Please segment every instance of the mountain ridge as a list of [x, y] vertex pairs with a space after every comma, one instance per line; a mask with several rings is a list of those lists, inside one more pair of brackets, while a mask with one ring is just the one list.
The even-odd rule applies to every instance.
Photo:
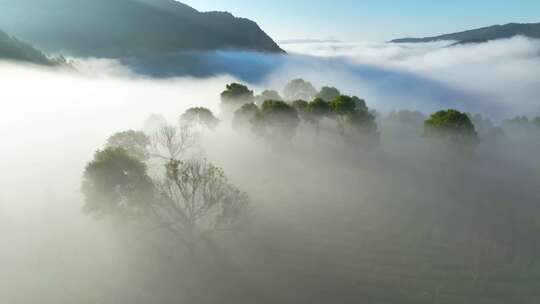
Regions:
[[276, 53], [284, 53], [277, 43], [260, 28], [255, 22], [245, 18], [239, 18], [227, 12], [201, 12], [185, 4], [172, 0], [0, 0], [0, 27], [42, 49], [52, 53], [64, 53], [70, 55], [88, 57], [104, 57], [117, 58], [170, 52], [227, 49], [240, 49]]
[[417, 43], [443, 41], [456, 41], [457, 44], [477, 43], [500, 39], [510, 38], [516, 36], [523, 36], [531, 38], [540, 38], [540, 23], [509, 23], [502, 25], [496, 25], [469, 30], [435, 36], [419, 38], [403, 38], [391, 40], [392, 43]]
[[51, 66], [57, 64], [48, 58], [45, 54], [28, 44], [8, 35], [8, 34], [0, 30], [0, 60], [7, 60], [16, 61]]

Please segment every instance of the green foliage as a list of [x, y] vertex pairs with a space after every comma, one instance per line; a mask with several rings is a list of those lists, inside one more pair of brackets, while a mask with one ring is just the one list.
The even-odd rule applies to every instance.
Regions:
[[476, 144], [478, 140], [478, 136], [474, 125], [466, 114], [453, 109], [443, 111], [439, 111], [431, 115], [424, 123], [424, 134], [428, 137], [435, 137], [448, 139], [453, 143], [459, 145], [467, 145]]
[[311, 83], [306, 81], [302, 79], [294, 79], [286, 85], [283, 91], [286, 100], [290, 101], [297, 100], [311, 100], [317, 95], [317, 91]]
[[144, 132], [140, 131], [128, 130], [129, 131], [120, 132], [116, 133], [107, 139], [106, 148], [121, 148], [125, 150], [130, 156], [142, 161], [146, 161], [149, 157], [148, 148], [150, 145], [150, 140]]
[[219, 123], [219, 121], [209, 109], [202, 107], [189, 108], [185, 113], [181, 115], [180, 121], [184, 123], [195, 124], [203, 125], [212, 130], [216, 128]]
[[308, 111], [318, 120], [319, 120], [326, 116], [330, 115], [331, 111], [332, 110], [329, 102], [327, 102], [321, 98], [316, 98], [316, 99], [309, 103], [308, 106]]
[[317, 96], [317, 98], [320, 98], [324, 100], [325, 101], [330, 102], [337, 98], [337, 97], [341, 95], [340, 91], [334, 87], [325, 87], [327, 86], [323, 87]]
[[247, 103], [249, 104], [245, 104], [239, 109], [234, 113], [233, 124], [234, 127], [245, 127], [249, 125], [252, 121], [259, 113], [260, 111], [257, 105], [253, 103]]
[[354, 112], [356, 108], [357, 104], [357, 99], [355, 99], [349, 96], [344, 95], [340, 95], [330, 102], [330, 106], [333, 112], [337, 115], [345, 115]]
[[259, 95], [255, 97], [255, 100], [258, 105], [262, 105], [263, 102], [267, 100], [283, 100], [283, 99], [277, 91], [273, 90], [265, 90]]
[[298, 111], [307, 111], [309, 103], [307, 101], [303, 100], [296, 100], [292, 102], [292, 106]]
[[147, 174], [147, 168], [145, 164], [139, 160], [131, 156], [125, 149], [119, 148], [108, 148], [101, 151], [97, 151], [92, 162], [87, 164], [84, 172], [81, 190], [85, 198], [85, 202], [84, 211], [97, 217], [103, 217], [108, 215], [129, 216], [129, 217], [142, 215], [151, 203], [153, 198], [153, 184], [150, 178]]
[[356, 96], [352, 96], [352, 98], [356, 105], [356, 109], [359, 110], [364, 111], [368, 111], [368, 108], [365, 100], [360, 98]]
[[312, 113], [309, 110], [309, 102], [308, 102], [304, 100], [294, 100], [291, 105], [295, 108], [298, 114], [301, 119], [302, 120], [306, 122], [312, 122], [314, 118]]
[[255, 121], [252, 123], [257, 127], [265, 129], [261, 132], [273, 138], [280, 138], [291, 139], [294, 135], [300, 121], [297, 111], [294, 107], [285, 102], [281, 101], [268, 100], [263, 103], [260, 113], [255, 117]]
[[249, 103], [254, 103], [254, 95], [253, 91], [246, 86], [241, 84], [233, 83], [226, 86], [226, 90], [221, 93], [221, 99], [222, 105], [225, 109], [225, 110], [234, 112], [243, 105]]
[[362, 111], [358, 110], [345, 114], [345, 124], [356, 131], [366, 134], [373, 134], [377, 132], [377, 125], [375, 121], [375, 116], [367, 111]]

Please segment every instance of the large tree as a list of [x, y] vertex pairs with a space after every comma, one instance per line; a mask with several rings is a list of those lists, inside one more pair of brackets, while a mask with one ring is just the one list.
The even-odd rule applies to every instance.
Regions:
[[340, 134], [345, 135], [345, 117], [349, 114], [353, 113], [356, 110], [357, 102], [354, 98], [346, 95], [340, 95], [330, 102], [330, 108], [332, 109], [333, 113], [337, 119], [338, 127]]
[[309, 122], [314, 123], [316, 130], [317, 135], [320, 130], [320, 121], [325, 117], [329, 117], [331, 113], [331, 108], [330, 103], [326, 101], [321, 98], [316, 98], [316, 99], [308, 103], [307, 110], [310, 114], [309, 118], [310, 118]]
[[225, 90], [221, 94], [221, 104], [222, 108], [226, 113], [231, 114], [245, 104], [254, 102], [254, 95], [253, 91], [246, 86], [238, 83], [227, 84]]
[[309, 82], [302, 79], [294, 79], [286, 85], [283, 91], [284, 96], [286, 100], [290, 101], [297, 100], [312, 100], [318, 93], [314, 86]]
[[433, 113], [424, 123], [424, 133], [426, 137], [435, 138], [441, 138], [447, 140], [458, 147], [465, 146], [470, 146], [476, 144], [478, 140], [478, 136], [473, 123], [467, 115], [454, 109], [450, 109]]
[[330, 87], [324, 86], [326, 87], [322, 87], [320, 92], [317, 95], [318, 98], [322, 98], [324, 100], [328, 102], [330, 102], [336, 98], [341, 95], [340, 91], [334, 87]]
[[229, 229], [241, 215], [248, 203], [247, 195], [230, 183], [222, 170], [204, 159], [195, 158], [181, 161], [177, 160], [170, 160], [166, 165], [166, 173], [163, 179], [157, 182], [157, 188], [160, 198], [152, 205], [154, 214], [166, 228], [180, 236], [191, 248], [195, 241], [217, 231]]
[[217, 127], [219, 123], [219, 119], [216, 118], [212, 112], [212, 111], [207, 108], [201, 107], [195, 107], [189, 109], [185, 111], [185, 113], [181, 115], [180, 119], [181, 123], [186, 123], [191, 124], [197, 126], [203, 126], [213, 130]]
[[121, 148], [125, 149], [127, 153], [131, 156], [144, 161], [149, 158], [149, 154], [150, 140], [144, 132], [140, 131], [128, 130], [129, 131], [120, 132], [116, 133], [107, 139], [106, 148]]
[[86, 167], [84, 172], [81, 190], [85, 197], [84, 211], [98, 217], [103, 217], [108, 215], [112, 215], [126, 217], [135, 217], [144, 216], [147, 212], [153, 199], [153, 194], [154, 186], [150, 178], [147, 173], [147, 166], [140, 160], [131, 156], [124, 148], [109, 148], [96, 152], [93, 159]]
[[290, 140], [295, 134], [300, 121], [298, 114], [294, 107], [283, 101], [278, 101], [268, 100], [263, 103], [261, 110], [253, 120], [253, 124], [255, 128], [260, 130], [261, 133], [272, 139], [286, 139]]
[[263, 102], [267, 100], [283, 100], [283, 99], [277, 91], [273, 90], [264, 90], [261, 94], [255, 97], [256, 104], [258, 105], [262, 105]]
[[260, 110], [258, 106], [256, 104], [252, 103], [247, 103], [249, 104], [244, 104], [241, 108], [236, 111], [235, 110], [233, 121], [233, 127], [236, 128], [244, 128], [251, 125], [252, 120], [258, 115]]
[[150, 178], [147, 165], [129, 154], [124, 148], [110, 148], [97, 152], [93, 159], [87, 166], [83, 175], [82, 192], [85, 197], [85, 211], [98, 217], [116, 217], [121, 216], [145, 227], [162, 228], [173, 233], [191, 250], [197, 241], [213, 232], [227, 230], [236, 222], [248, 204], [247, 195], [230, 183], [221, 169], [208, 161], [199, 157], [186, 157], [186, 151], [193, 147], [193, 136], [186, 134], [188, 129], [165, 127], [153, 138], [156, 156], [160, 161], [151, 163], [157, 166], [151, 170], [154, 178]]

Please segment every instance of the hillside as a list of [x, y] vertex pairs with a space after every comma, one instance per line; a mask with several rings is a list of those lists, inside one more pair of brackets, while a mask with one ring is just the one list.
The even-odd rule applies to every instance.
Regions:
[[0, 27], [27, 41], [49, 52], [80, 56], [109, 57], [122, 57], [193, 50], [242, 49], [279, 53], [283, 52], [277, 44], [251, 20], [235, 17], [227, 12], [200, 12], [184, 4], [171, 0], [0, 0]]
[[26, 62], [45, 65], [54, 65], [54, 63], [50, 60], [41, 52], [37, 50], [28, 44], [27, 44], [7, 35], [7, 34], [0, 30], [0, 59], [5, 60], [21, 61]]
[[504, 25], [498, 25], [449, 34], [441, 35], [432, 37], [416, 38], [405, 38], [392, 40], [391, 42], [398, 43], [409, 43], [430, 42], [450, 40], [451, 41], [455, 41], [459, 44], [466, 43], [476, 43], [499, 39], [509, 38], [520, 35], [532, 38], [540, 38], [540, 23], [518, 24], [520, 23], [512, 23]]

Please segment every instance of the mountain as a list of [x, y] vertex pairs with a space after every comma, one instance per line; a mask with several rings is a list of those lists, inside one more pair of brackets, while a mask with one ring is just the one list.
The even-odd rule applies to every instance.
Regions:
[[243, 49], [276, 53], [284, 52], [255, 22], [242, 18], [238, 18], [227, 12], [200, 12], [189, 6], [173, 0], [0, 0], [0, 27], [46, 51], [54, 53], [61, 52], [65, 54], [79, 56], [110, 57], [114, 58], [183, 51], [229, 49]]
[[497, 25], [455, 33], [431, 37], [419, 38], [405, 38], [392, 40], [391, 42], [398, 43], [407, 43], [430, 42], [448, 40], [455, 41], [459, 44], [485, 42], [492, 40], [508, 38], [520, 35], [532, 38], [540, 38], [540, 23], [518, 24], [520, 23], [510, 23], [505, 25]]
[[5, 60], [21, 61], [26, 62], [37, 64], [46, 65], [53, 65], [56, 64], [52, 61], [45, 55], [28, 44], [20, 41], [14, 38], [7, 35], [7, 34], [0, 30], [0, 59]]

